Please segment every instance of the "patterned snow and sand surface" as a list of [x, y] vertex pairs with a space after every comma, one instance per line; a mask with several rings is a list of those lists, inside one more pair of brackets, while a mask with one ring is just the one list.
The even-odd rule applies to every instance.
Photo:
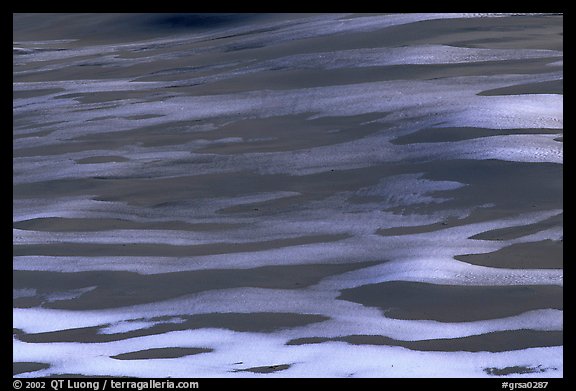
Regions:
[[14, 14], [13, 57], [13, 359], [15, 376], [31, 377], [63, 375], [157, 377], [563, 377], [563, 137], [563, 17], [553, 14]]

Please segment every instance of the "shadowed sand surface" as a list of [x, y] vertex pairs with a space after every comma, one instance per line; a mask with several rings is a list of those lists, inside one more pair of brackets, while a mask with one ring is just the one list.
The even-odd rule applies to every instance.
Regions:
[[71, 342], [78, 340], [88, 343], [99, 343], [157, 334], [161, 334], [173, 331], [207, 328], [223, 328], [238, 331], [269, 332], [301, 326], [312, 323], [325, 321], [330, 318], [317, 315], [306, 315], [295, 313], [253, 313], [249, 314], [235, 313], [215, 313], [213, 314], [203, 314], [187, 316], [181, 316], [175, 319], [169, 317], [149, 319], [155, 324], [151, 327], [111, 334], [102, 332], [106, 327], [90, 327], [32, 334], [20, 334], [19, 339], [25, 342], [34, 343]]
[[533, 373], [541, 373], [545, 372], [550, 368], [542, 368], [542, 366], [533, 367], [517, 366], [512, 367], [498, 368], [493, 367], [485, 368], [484, 371], [490, 375], [502, 376], [511, 375], [517, 375]]
[[428, 319], [444, 322], [463, 322], [511, 316], [527, 311], [542, 308], [551, 308], [562, 309], [562, 288], [555, 286], [456, 286], [400, 281], [392, 281], [383, 283], [368, 285], [356, 288], [343, 290], [340, 299], [352, 301], [380, 308], [385, 316], [400, 319]]
[[28, 372], [34, 372], [43, 369], [49, 368], [51, 366], [48, 364], [32, 362], [14, 362], [13, 365], [13, 375], [16, 375]]
[[563, 344], [563, 332], [554, 331], [516, 330], [518, 331], [505, 331], [452, 339], [443, 339], [408, 341], [399, 341], [384, 336], [366, 335], [355, 335], [336, 338], [305, 338], [289, 341], [287, 345], [296, 345], [314, 343], [321, 343], [331, 341], [341, 341], [356, 345], [376, 345], [399, 346], [412, 350], [425, 351], [464, 351], [477, 352], [481, 351], [498, 352], [513, 350], [518, 350], [535, 347], [550, 346], [557, 346]]
[[[70, 273], [24, 271], [14, 271], [14, 278], [17, 283], [15, 288], [25, 287], [35, 289], [38, 294], [33, 297], [26, 297], [15, 299], [15, 306], [31, 306], [40, 305], [44, 307], [76, 310], [118, 307], [168, 299], [202, 291], [245, 287], [259, 287], [271, 289], [300, 289], [314, 284], [324, 277], [360, 268], [367, 264], [273, 266], [269, 266], [253, 269], [223, 270], [206, 270], [146, 275], [136, 273], [105, 271]], [[88, 292], [82, 293], [79, 297], [50, 301], [42, 298], [42, 293], [75, 290], [89, 287]]]
[[263, 373], [270, 373], [280, 371], [282, 371], [287, 369], [291, 366], [288, 364], [279, 364], [281, 365], [276, 365], [266, 366], [247, 368], [248, 369], [235, 370], [238, 372], [244, 372]]
[[553, 241], [548, 239], [543, 241], [514, 244], [491, 253], [483, 254], [473, 254], [456, 256], [455, 259], [481, 266], [496, 267], [536, 269], [534, 268], [552, 269], [563, 268], [563, 241]]
[[13, 370], [16, 377], [93, 376], [140, 377], [423, 377], [563, 377], [563, 16], [559, 14], [419, 13], [401, 14], [69, 14], [13, 14]]
[[207, 353], [211, 351], [211, 349], [199, 348], [177, 348], [162, 348], [148, 349], [139, 351], [120, 354], [115, 356], [111, 356], [111, 358], [122, 360], [135, 360], [158, 359], [166, 359], [183, 357], [196, 354]]
[[282, 239], [278, 240], [243, 244], [218, 243], [206, 245], [188, 246], [173, 246], [156, 244], [125, 243], [116, 245], [106, 244], [87, 244], [63, 243], [44, 245], [15, 246], [13, 254], [17, 256], [34, 255], [63, 256], [73, 255], [78, 253], [89, 254], [131, 256], [160, 256], [167, 253], [173, 256], [196, 256], [231, 253], [259, 251], [263, 251], [268, 249], [299, 245], [318, 242], [327, 242], [340, 240], [346, 237], [345, 235], [335, 235], [331, 237], [326, 235], [312, 236], [291, 239]]
[[563, 222], [563, 214], [559, 214], [550, 218], [534, 224], [529, 224], [517, 227], [504, 228], [491, 230], [472, 236], [471, 239], [488, 240], [508, 240], [522, 237], [557, 226]]

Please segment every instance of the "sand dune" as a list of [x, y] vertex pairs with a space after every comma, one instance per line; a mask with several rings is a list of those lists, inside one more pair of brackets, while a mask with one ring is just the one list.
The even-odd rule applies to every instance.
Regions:
[[164, 377], [563, 377], [563, 16], [556, 14], [13, 14], [13, 372], [18, 377], [66, 375]]

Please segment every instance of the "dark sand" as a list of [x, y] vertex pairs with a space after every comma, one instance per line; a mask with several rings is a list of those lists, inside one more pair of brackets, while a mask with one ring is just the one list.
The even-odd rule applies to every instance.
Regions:
[[[436, 210], [446, 210], [452, 208], [463, 208], [467, 205], [478, 205], [493, 203], [494, 206], [483, 208], [487, 213], [486, 218], [494, 219], [516, 216], [521, 213], [553, 210], [563, 208], [563, 168], [561, 164], [547, 163], [527, 163], [503, 161], [490, 159], [481, 161], [463, 160], [437, 160], [424, 163], [416, 163], [406, 168], [406, 172], [425, 172], [424, 178], [435, 180], [451, 180], [466, 184], [467, 186], [452, 190], [434, 192], [433, 194], [451, 199], [440, 204], [417, 204], [386, 209], [406, 214], [415, 213], [429, 213]], [[539, 181], [537, 186], [535, 180]]]
[[438, 285], [434, 284], [402, 281], [391, 281], [382, 283], [361, 286], [356, 288], [342, 290], [339, 299], [356, 302], [368, 306], [380, 308], [386, 317], [401, 319], [425, 319], [443, 322], [464, 322], [499, 318], [517, 315], [530, 310], [553, 308], [558, 309], [563, 309], [563, 287], [543, 285], [521, 286], [504, 286]]
[[482, 254], [472, 254], [455, 256], [456, 259], [469, 263], [482, 266], [523, 269], [559, 269], [563, 268], [563, 241], [544, 240], [537, 242], [519, 243], [508, 246], [494, 252]]
[[62, 256], [72, 256], [80, 253], [88, 256], [92, 255], [105, 256], [164, 256], [169, 253], [172, 257], [193, 256], [199, 256], [221, 254], [261, 251], [285, 247], [315, 243], [334, 242], [344, 239], [350, 236], [345, 234], [337, 234], [333, 235], [323, 235], [307, 236], [296, 238], [272, 240], [260, 242], [238, 243], [220, 243], [196, 245], [175, 245], [163, 244], [129, 243], [114, 244], [70, 243], [23, 245], [13, 245], [13, 252], [14, 256], [35, 255]]
[[542, 373], [546, 372], [549, 368], [544, 368], [543, 369], [541, 365], [536, 367], [516, 366], [506, 367], [502, 368], [490, 367], [484, 369], [485, 372], [490, 375], [499, 376], [515, 375], [535, 373]]
[[475, 139], [483, 137], [489, 137], [501, 135], [524, 134], [557, 134], [557, 130], [541, 129], [497, 129], [475, 128], [456, 128], [444, 127], [442, 128], [426, 128], [397, 138], [391, 141], [394, 144], [401, 145], [427, 143], [450, 142]]
[[278, 365], [263, 366], [257, 367], [253, 367], [245, 369], [239, 369], [233, 371], [235, 372], [246, 372], [261, 373], [263, 374], [276, 372], [288, 369], [291, 365], [289, 364], [280, 364]]
[[[236, 269], [206, 270], [145, 275], [129, 272], [99, 271], [68, 273], [33, 271], [13, 271], [14, 289], [25, 288], [37, 289], [38, 294], [33, 297], [18, 298], [13, 300], [14, 307], [27, 307], [43, 305], [43, 307], [76, 310], [113, 308], [165, 300], [202, 291], [243, 287], [255, 287], [275, 289], [301, 289], [316, 283], [325, 277], [363, 268], [376, 263], [365, 262], [350, 264], [332, 264], [281, 266], [268, 266], [250, 269]], [[76, 298], [49, 302], [45, 301], [42, 294], [52, 292], [61, 292], [88, 287], [96, 287]]]
[[563, 331], [515, 330], [513, 331], [503, 331], [458, 338], [406, 341], [396, 340], [385, 336], [369, 335], [355, 335], [333, 338], [302, 338], [289, 341], [286, 345], [295, 345], [336, 341], [346, 342], [355, 345], [375, 345], [398, 346], [417, 351], [442, 351], [453, 352], [458, 351], [479, 352], [483, 351], [494, 352], [500, 352], [525, 349], [534, 347], [559, 346], [563, 345]]
[[551, 228], [563, 225], [563, 212], [557, 215], [536, 223], [513, 227], [497, 229], [488, 231], [472, 236], [471, 239], [488, 240], [510, 240], [529, 235]]
[[511, 87], [500, 88], [481, 92], [479, 95], [484, 96], [509, 95], [514, 94], [563, 94], [563, 80], [557, 80], [555, 81], [525, 84]]
[[121, 156], [92, 156], [94, 157], [90, 157], [76, 160], [77, 163], [82, 164], [96, 164], [114, 162], [124, 162], [130, 160], [126, 158]]
[[167, 230], [198, 231], [202, 232], [209, 231], [218, 231], [238, 228], [243, 226], [243, 224], [226, 223], [198, 223], [194, 224], [178, 221], [140, 222], [117, 218], [113, 219], [101, 218], [65, 218], [55, 217], [47, 218], [36, 218], [13, 223], [13, 228], [24, 230], [54, 232], [73, 232], [82, 231], [86, 232], [95, 231], [120, 230]]
[[21, 374], [22, 373], [33, 372], [48, 368], [51, 366], [49, 364], [32, 362], [13, 362], [13, 375]]
[[20, 333], [14, 336], [24, 342], [35, 343], [72, 342], [80, 340], [86, 343], [101, 343], [151, 335], [162, 334], [174, 331], [188, 330], [206, 328], [219, 328], [242, 332], [255, 332], [270, 333], [285, 329], [293, 328], [324, 321], [330, 319], [324, 316], [309, 314], [260, 312], [262, 313], [218, 313], [191, 315], [179, 315], [180, 322], [172, 322], [170, 317], [153, 318], [145, 320], [158, 323], [150, 327], [120, 333], [100, 333], [101, 329], [105, 327], [87, 327], [39, 333]]
[[192, 348], [170, 347], [164, 348], [155, 348], [132, 352], [119, 354], [114, 356], [109, 357], [120, 360], [135, 360], [158, 359], [165, 359], [176, 358], [211, 352], [213, 349], [201, 348]]

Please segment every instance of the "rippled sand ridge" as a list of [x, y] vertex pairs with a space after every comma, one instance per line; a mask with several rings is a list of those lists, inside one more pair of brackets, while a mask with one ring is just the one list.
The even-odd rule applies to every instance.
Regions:
[[19, 377], [67, 375], [153, 377], [563, 377], [563, 16], [550, 14], [15, 14], [13, 39], [13, 371]]

